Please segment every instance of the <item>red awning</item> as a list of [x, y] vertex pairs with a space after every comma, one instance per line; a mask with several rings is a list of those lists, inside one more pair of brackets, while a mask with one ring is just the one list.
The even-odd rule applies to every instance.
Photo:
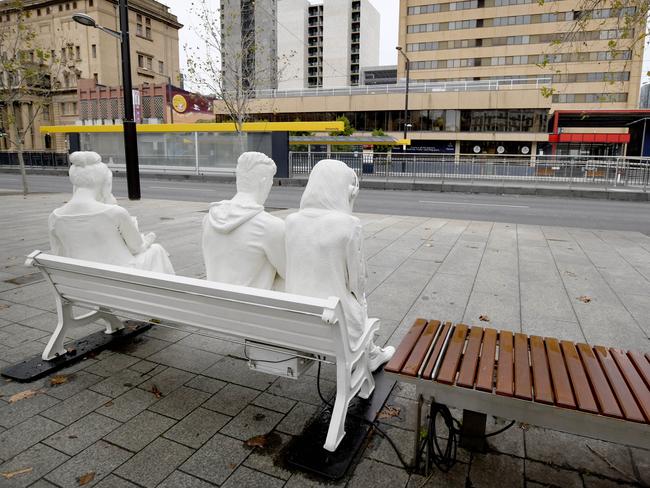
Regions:
[[630, 143], [630, 134], [616, 133], [563, 133], [561, 134], [549, 134], [549, 142], [560, 143]]

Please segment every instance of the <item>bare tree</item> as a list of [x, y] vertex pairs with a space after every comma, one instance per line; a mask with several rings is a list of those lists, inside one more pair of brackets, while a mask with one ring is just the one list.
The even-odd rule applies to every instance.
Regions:
[[17, 153], [23, 186], [23, 194], [27, 196], [28, 188], [24, 158], [24, 150], [26, 138], [33, 130], [36, 122], [42, 114], [44, 106], [50, 103], [53, 90], [59, 85], [58, 76], [61, 66], [51, 45], [44, 48], [28, 21], [30, 14], [21, 1], [17, 0], [4, 5], [4, 13], [10, 12], [11, 21], [0, 23], [0, 96], [0, 126], [4, 127], [2, 135]]

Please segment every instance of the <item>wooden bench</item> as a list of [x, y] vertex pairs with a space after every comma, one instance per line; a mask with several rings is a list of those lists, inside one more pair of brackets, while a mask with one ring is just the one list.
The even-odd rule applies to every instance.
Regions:
[[482, 327], [431, 320], [417, 319], [384, 369], [398, 380], [414, 384], [419, 395], [431, 396], [435, 402], [463, 409], [570, 433], [650, 449], [650, 354], [571, 342]]
[[[373, 320], [355, 348], [349, 342], [344, 314], [338, 298], [319, 299], [272, 291], [224, 284], [61, 257], [34, 251], [25, 263], [39, 268], [53, 288], [58, 316], [58, 324], [45, 349], [42, 358], [47, 361], [65, 353], [64, 340], [68, 328], [103, 319], [107, 324], [106, 333], [112, 333], [122, 328], [123, 324], [115, 315], [133, 315], [205, 329], [243, 340], [253, 347], [266, 345], [283, 348], [289, 355], [293, 352], [302, 356], [335, 360], [337, 372], [336, 397], [324, 448], [329, 451], [335, 451], [345, 434], [344, 427], [348, 406], [355, 394], [367, 399], [374, 390], [374, 380], [369, 368], [367, 348], [379, 326], [378, 320]], [[90, 312], [80, 317], [73, 317], [72, 306], [89, 308]]]

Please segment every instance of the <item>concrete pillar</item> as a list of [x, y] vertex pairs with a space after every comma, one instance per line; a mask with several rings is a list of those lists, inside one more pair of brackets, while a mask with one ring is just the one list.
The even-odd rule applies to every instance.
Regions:
[[455, 163], [459, 163], [460, 159], [460, 150], [461, 144], [459, 140], [456, 140], [455, 143], [455, 159], [454, 157]]

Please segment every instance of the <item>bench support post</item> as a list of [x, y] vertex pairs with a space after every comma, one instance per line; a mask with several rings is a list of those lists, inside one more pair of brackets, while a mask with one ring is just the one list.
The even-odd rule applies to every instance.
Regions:
[[469, 410], [463, 410], [463, 416], [461, 429], [460, 446], [469, 450], [479, 452], [487, 452], [487, 443], [485, 438], [486, 428], [486, 414], [476, 412]]

